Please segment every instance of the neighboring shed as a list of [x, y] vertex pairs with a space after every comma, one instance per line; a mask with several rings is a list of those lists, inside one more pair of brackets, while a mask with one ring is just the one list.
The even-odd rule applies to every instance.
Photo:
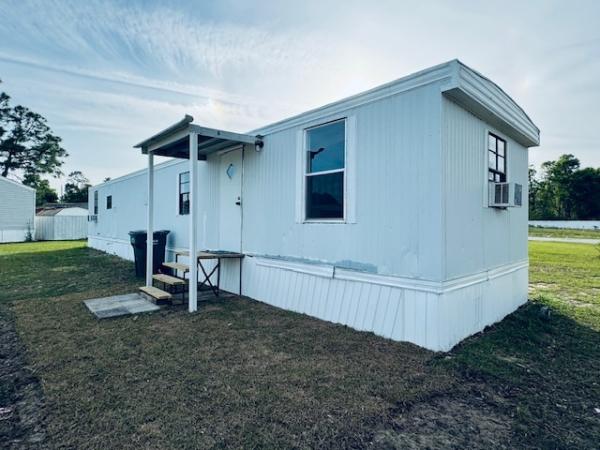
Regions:
[[21, 184], [4, 177], [0, 176], [0, 243], [9, 242], [19, 242], [27, 240], [28, 236], [34, 237], [34, 221], [36, 194], [35, 189]]
[[87, 218], [88, 210], [80, 207], [67, 207], [59, 206], [57, 207], [45, 208], [38, 212], [35, 218], [36, 232], [36, 240], [70, 240], [83, 239], [87, 237]]

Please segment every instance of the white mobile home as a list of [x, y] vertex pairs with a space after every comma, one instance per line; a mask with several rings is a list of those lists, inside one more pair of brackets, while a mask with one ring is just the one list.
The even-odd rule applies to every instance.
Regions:
[[[194, 125], [190, 116], [138, 145], [148, 160], [148, 168], [102, 184], [90, 189], [90, 214], [97, 219], [89, 224], [89, 246], [132, 259], [127, 231], [143, 228], [170, 230], [167, 247], [170, 254], [180, 248], [226, 250], [244, 253], [244, 259], [223, 264], [221, 281], [225, 289], [246, 296], [280, 307], [437, 350], [448, 350], [462, 339], [503, 318], [527, 300], [528, 268], [527, 243], [527, 199], [528, 147], [539, 145], [539, 130], [520, 107], [495, 83], [455, 60], [243, 135]], [[172, 156], [173, 160], [154, 167], [153, 155]], [[195, 289], [190, 289], [189, 310], [196, 310]], [[191, 278], [197, 276], [191, 264]]]
[[0, 176], [0, 243], [9, 242], [20, 242], [25, 241], [29, 236], [32, 240], [35, 234], [34, 227], [34, 222], [36, 195], [36, 191], [32, 188], [11, 180], [7, 178]]

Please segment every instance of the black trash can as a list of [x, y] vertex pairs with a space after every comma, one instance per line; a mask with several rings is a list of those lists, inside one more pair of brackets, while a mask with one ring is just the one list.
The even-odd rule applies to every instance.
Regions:
[[[134, 251], [135, 263], [135, 271], [137, 277], [144, 277], [146, 272], [146, 266], [147, 246], [146, 248], [147, 233], [145, 230], [129, 231], [130, 241]], [[158, 273], [158, 270], [165, 260], [166, 239], [170, 231], [166, 230], [154, 231], [153, 248], [153, 273]]]

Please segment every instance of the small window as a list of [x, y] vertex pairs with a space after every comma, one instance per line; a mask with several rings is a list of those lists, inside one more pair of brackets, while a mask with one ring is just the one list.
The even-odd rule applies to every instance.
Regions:
[[106, 197], [106, 208], [107, 210], [112, 209], [112, 195], [110, 195]]
[[98, 191], [94, 191], [94, 203], [93, 205], [94, 215], [97, 215], [98, 213]]
[[344, 219], [345, 163], [346, 141], [345, 119], [319, 126], [306, 130], [306, 170], [305, 174], [306, 188], [306, 220], [328, 219]]
[[507, 162], [506, 164], [507, 152], [506, 141], [491, 133], [489, 133], [488, 138], [488, 180], [491, 182], [507, 182], [506, 172]]
[[179, 215], [188, 215], [190, 206], [190, 181], [189, 172], [186, 172], [179, 174]]

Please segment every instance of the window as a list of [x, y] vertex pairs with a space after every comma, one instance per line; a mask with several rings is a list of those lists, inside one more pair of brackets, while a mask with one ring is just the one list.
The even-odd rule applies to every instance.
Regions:
[[306, 130], [306, 171], [305, 175], [306, 187], [306, 207], [305, 216], [307, 220], [330, 219], [344, 219], [344, 203], [346, 136], [346, 120], [341, 120], [312, 128]]
[[112, 209], [112, 195], [110, 195], [106, 197], [106, 209]]
[[190, 206], [190, 181], [189, 172], [179, 173], [179, 215], [188, 215]]
[[506, 182], [506, 141], [491, 133], [488, 133], [488, 180], [491, 182]]
[[98, 213], [98, 191], [94, 191], [94, 204], [93, 202], [94, 215], [97, 215]]

